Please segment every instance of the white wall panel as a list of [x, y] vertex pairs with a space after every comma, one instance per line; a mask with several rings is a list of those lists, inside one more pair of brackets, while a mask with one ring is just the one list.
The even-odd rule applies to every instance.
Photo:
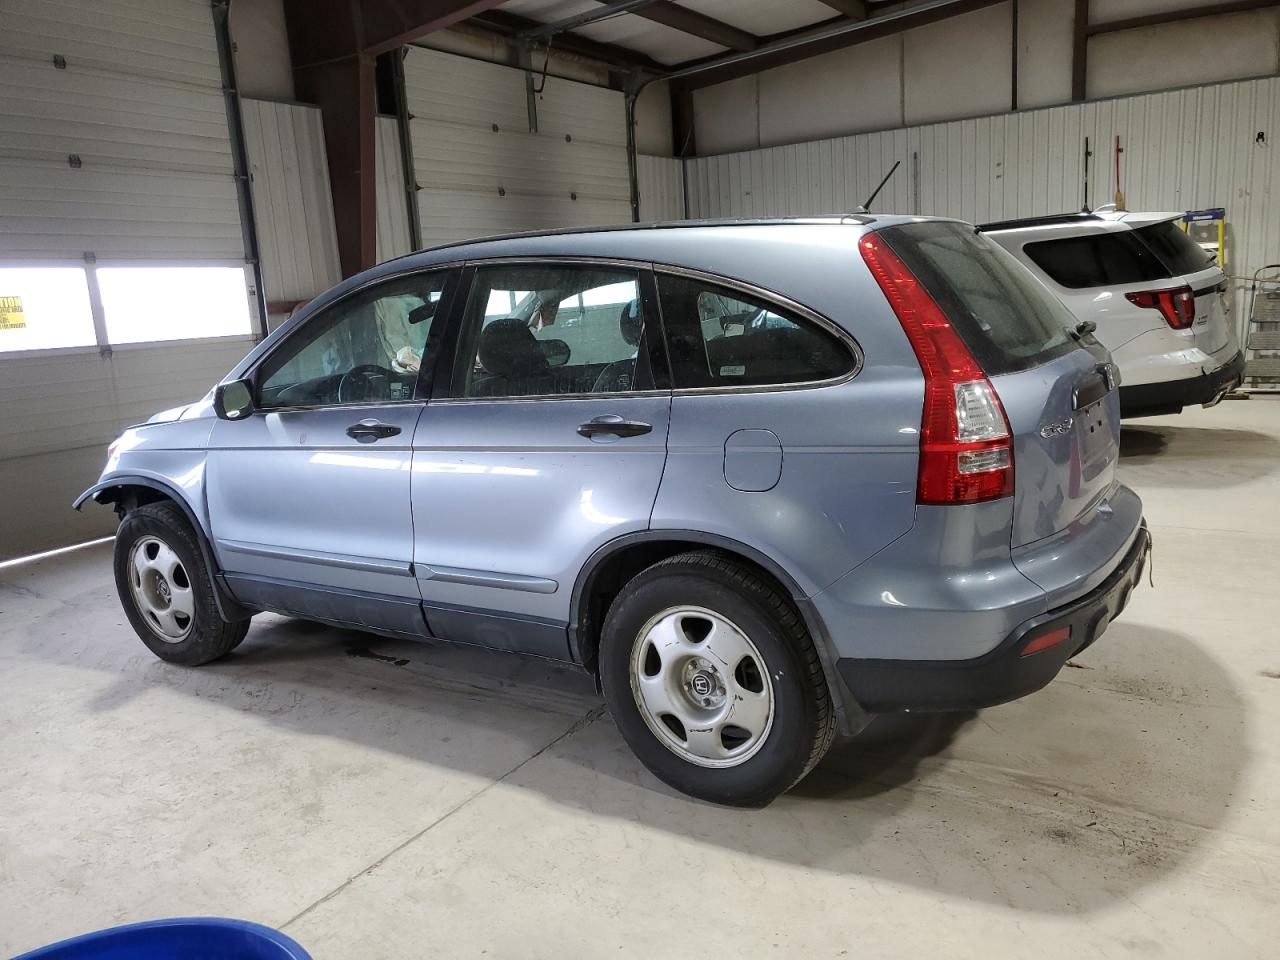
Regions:
[[320, 110], [308, 105], [243, 99], [242, 108], [245, 142], [252, 180], [252, 195], [266, 297], [270, 301], [306, 301], [341, 280], [334, 216]]
[[398, 119], [394, 117], [379, 116], [376, 121], [377, 207], [377, 239], [376, 256], [379, 263], [408, 253], [412, 250], [406, 194], [406, 184], [400, 147]]
[[677, 220], [684, 218], [684, 191], [681, 161], [673, 158], [637, 155], [637, 176], [640, 199], [640, 220], [646, 222]]
[[68, 154], [77, 154], [86, 166], [123, 165], [140, 168], [218, 173], [230, 169], [232, 161], [228, 139], [225, 101], [220, 89], [165, 82], [75, 66], [57, 70], [52, 62], [40, 62], [0, 56], [0, 147], [7, 156], [66, 164]]
[[[0, 262], [80, 262], [91, 253], [99, 263], [244, 263], [245, 252], [211, 5], [205, 0], [0, 0]], [[199, 397], [252, 346], [251, 337], [119, 347], [104, 357], [97, 349], [0, 354], [0, 486], [21, 508], [0, 516], [0, 558], [24, 554], [111, 530], [114, 518], [105, 510], [84, 518], [69, 511], [71, 498], [93, 482], [105, 459], [105, 446], [124, 424], [143, 420], [158, 410]]]
[[1089, 43], [1086, 94], [1091, 97], [1114, 96], [1161, 88], [1215, 82], [1241, 77], [1274, 74], [1278, 66], [1280, 26], [1280, 11], [1272, 9], [1221, 15], [1211, 20], [1197, 19], [1095, 36]]
[[[238, 262], [244, 258], [232, 153], [218, 65], [216, 39], [210, 5], [202, 0], [104, 0], [91, 4], [57, 0], [2, 0], [0, 10], [0, 259], [80, 259], [87, 251], [100, 258]], [[65, 58], [65, 68], [55, 67], [54, 56]]]
[[[1122, 143], [1122, 183], [1128, 207], [1135, 210], [1183, 210], [1225, 205], [1228, 213], [1228, 265], [1238, 293], [1244, 277], [1263, 264], [1280, 260], [1280, 165], [1273, 131], [1280, 130], [1280, 78], [1267, 78], [949, 122], [695, 159], [688, 162], [690, 216], [697, 217], [808, 215], [851, 209], [865, 198], [896, 159], [903, 163], [875, 204], [873, 210], [957, 217], [978, 222], [1075, 210], [1083, 205], [1083, 140], [1088, 136], [1092, 149], [1089, 202], [1094, 206], [1111, 201], [1115, 188], [1113, 146], [1118, 134]], [[1267, 131], [1267, 144], [1254, 142], [1257, 131]]]
[[132, 171], [117, 168], [88, 170], [6, 159], [0, 154], [0, 260], [81, 260], [85, 251], [93, 251], [99, 259], [242, 262], [243, 244], [235, 182], [230, 176]]
[[112, 533], [116, 519], [110, 510], [89, 503], [79, 515], [69, 508], [74, 498], [95, 481], [105, 461], [107, 444], [127, 425], [141, 421], [158, 411], [200, 398], [253, 347], [253, 338], [243, 337], [118, 348], [106, 357], [94, 350], [0, 357], [0, 485], [10, 502], [23, 508], [7, 510], [0, 525], [0, 560]]
[[216, 88], [221, 85], [216, 39], [212, 30], [209, 0], [76, 0], [5, 0], [0, 6], [0, 55], [51, 61], [55, 54], [65, 57], [70, 67], [95, 69]]
[[631, 218], [625, 146], [626, 138], [623, 99], [621, 93], [549, 76], [537, 100], [538, 132], [529, 131], [524, 72], [512, 68], [425, 49], [411, 49], [405, 61], [406, 86], [423, 243], [427, 246], [507, 231], [625, 222]]

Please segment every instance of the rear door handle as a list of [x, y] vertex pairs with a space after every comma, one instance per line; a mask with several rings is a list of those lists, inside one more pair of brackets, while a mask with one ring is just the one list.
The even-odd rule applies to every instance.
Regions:
[[395, 425], [383, 423], [374, 419], [365, 419], [347, 428], [346, 435], [362, 443], [369, 443], [382, 439], [400, 434], [402, 429]]
[[620, 437], [629, 437], [643, 435], [652, 431], [652, 425], [646, 422], [633, 420], [628, 420], [616, 415], [599, 416], [577, 426], [577, 433], [582, 436], [590, 438], [599, 435], [611, 434]]

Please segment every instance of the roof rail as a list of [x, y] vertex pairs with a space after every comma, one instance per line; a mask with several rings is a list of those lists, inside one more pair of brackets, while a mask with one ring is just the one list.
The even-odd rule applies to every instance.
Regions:
[[1102, 218], [1092, 213], [1086, 213], [1080, 212], [1049, 215], [999, 221], [978, 225], [977, 230], [984, 232], [989, 232], [1060, 224], [1084, 222], [1101, 220]]

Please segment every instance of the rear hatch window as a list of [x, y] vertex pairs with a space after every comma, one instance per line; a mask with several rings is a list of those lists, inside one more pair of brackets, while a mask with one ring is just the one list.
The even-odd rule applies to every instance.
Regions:
[[1027, 243], [1023, 248], [1026, 255], [1052, 279], [1063, 287], [1075, 289], [1146, 282], [1169, 279], [1171, 275], [1167, 267], [1150, 247], [1142, 242], [1134, 232], [1128, 230], [1068, 237]]
[[958, 223], [931, 221], [885, 228], [880, 234], [949, 317], [966, 345], [990, 377], [1035, 367], [1070, 352], [1076, 346], [1068, 331], [1077, 322], [1065, 306], [1008, 253], [970, 226]]
[[1172, 275], [1196, 273], [1212, 266], [1212, 258], [1173, 221], [1164, 221], [1139, 228], [1133, 231], [1154, 253]]

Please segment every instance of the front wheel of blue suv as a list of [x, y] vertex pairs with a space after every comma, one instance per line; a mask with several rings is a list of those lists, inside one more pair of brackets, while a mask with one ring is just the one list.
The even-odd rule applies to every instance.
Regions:
[[249, 628], [249, 620], [226, 621], [219, 612], [210, 573], [193, 530], [180, 509], [171, 503], [157, 502], [133, 508], [124, 517], [117, 532], [114, 549], [114, 569], [117, 588], [126, 615], [141, 640], [158, 658], [178, 665], [197, 666], [223, 657], [242, 642]]
[[830, 693], [811, 637], [789, 598], [751, 568], [713, 550], [679, 554], [651, 566], [630, 580], [613, 601], [603, 627], [600, 650], [601, 683], [611, 712], [624, 739], [648, 769], [672, 788], [708, 801], [735, 806], [762, 806], [794, 785], [820, 761], [833, 740], [837, 724]]

